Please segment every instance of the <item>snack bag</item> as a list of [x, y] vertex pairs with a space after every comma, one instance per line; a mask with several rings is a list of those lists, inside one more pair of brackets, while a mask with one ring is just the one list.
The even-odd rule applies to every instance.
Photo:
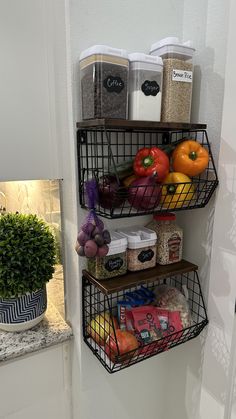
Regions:
[[141, 307], [137, 307], [130, 310], [131, 316], [132, 314], [134, 328], [140, 340], [144, 343], [149, 343], [159, 339], [162, 337], [161, 329], [161, 325], [157, 315], [157, 309], [153, 306], [143, 306]]
[[[177, 332], [182, 331], [182, 324], [181, 320], [180, 313], [179, 311], [171, 311], [164, 309], [163, 309], [156, 307], [157, 313], [158, 318], [161, 326], [163, 336], [165, 337]], [[168, 343], [181, 337], [183, 333], [177, 333], [179, 334], [174, 334], [173, 337], [172, 337], [168, 339]]]
[[150, 304], [155, 300], [155, 295], [152, 291], [145, 287], [141, 285], [140, 289], [134, 291], [128, 292], [124, 294], [125, 299], [117, 302], [118, 316], [119, 324], [121, 329], [129, 331], [134, 332], [133, 317], [131, 312], [130, 312], [133, 307], [137, 307]]
[[156, 287], [154, 292], [156, 296], [155, 301], [156, 306], [157, 306], [170, 311], [171, 312], [179, 312], [182, 326], [182, 329], [191, 326], [191, 315], [188, 303], [185, 297], [177, 288], [168, 286], [164, 284]]

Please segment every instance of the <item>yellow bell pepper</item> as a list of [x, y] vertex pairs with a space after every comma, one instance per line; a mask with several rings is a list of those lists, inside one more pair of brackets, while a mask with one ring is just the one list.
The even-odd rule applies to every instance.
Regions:
[[162, 191], [162, 195], [161, 202], [164, 208], [172, 209], [179, 208], [186, 206], [188, 206], [190, 202], [194, 195], [194, 187], [192, 183], [190, 178], [186, 175], [179, 172], [172, 172], [167, 175], [163, 182]]

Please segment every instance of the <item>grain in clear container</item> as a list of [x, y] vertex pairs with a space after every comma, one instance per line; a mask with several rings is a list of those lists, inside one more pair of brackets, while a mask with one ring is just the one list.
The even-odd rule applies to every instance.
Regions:
[[152, 55], [157, 55], [163, 58], [163, 88], [162, 95], [161, 118], [162, 122], [190, 123], [190, 119], [192, 98], [193, 66], [192, 60], [195, 49], [191, 47], [190, 41], [181, 44], [178, 38], [170, 37], [162, 40], [152, 45], [150, 53]]
[[81, 52], [80, 59], [80, 73], [81, 87], [82, 109], [82, 119], [85, 120], [99, 118], [104, 118], [127, 119], [128, 105], [128, 72], [129, 64], [127, 50], [119, 49], [104, 45], [95, 45]]
[[183, 238], [183, 231], [176, 223], [176, 217], [174, 213], [165, 213], [163, 214], [153, 215], [153, 220], [146, 226], [155, 231], [157, 235], [157, 263], [161, 265], [166, 265], [178, 262], [182, 260]]
[[109, 250], [108, 254], [104, 257], [96, 257], [87, 259], [87, 269], [89, 273], [99, 280], [103, 280], [108, 279], [126, 274], [127, 270], [127, 239], [116, 232], [110, 232], [111, 238], [111, 242], [108, 246]]
[[144, 227], [135, 226], [129, 228], [118, 230], [120, 234], [127, 238], [128, 243], [127, 252], [127, 262], [128, 270], [133, 271], [137, 271], [146, 269], [154, 267], [156, 264], [156, 248], [157, 236], [155, 231], [149, 229]]

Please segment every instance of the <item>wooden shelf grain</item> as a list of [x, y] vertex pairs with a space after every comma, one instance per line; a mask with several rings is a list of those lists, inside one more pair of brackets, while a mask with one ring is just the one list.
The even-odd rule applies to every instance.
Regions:
[[77, 128], [82, 129], [114, 129], [137, 130], [144, 130], [151, 131], [149, 130], [169, 131], [184, 130], [182, 131], [195, 130], [202, 130], [206, 129], [207, 125], [206, 124], [192, 123], [177, 123], [173, 122], [169, 123], [152, 121], [137, 121], [114, 119], [93, 119], [91, 120], [82, 121], [77, 123]]
[[158, 265], [154, 268], [148, 269], [142, 271], [130, 272], [125, 275], [117, 277], [107, 280], [98, 280], [91, 275], [88, 271], [84, 270], [82, 273], [84, 278], [88, 280], [101, 290], [102, 293], [107, 295], [127, 289], [132, 287], [161, 279], [167, 278], [167, 277], [179, 274], [187, 273], [198, 269], [198, 266], [189, 262], [185, 260], [180, 261], [180, 262], [164, 266]]

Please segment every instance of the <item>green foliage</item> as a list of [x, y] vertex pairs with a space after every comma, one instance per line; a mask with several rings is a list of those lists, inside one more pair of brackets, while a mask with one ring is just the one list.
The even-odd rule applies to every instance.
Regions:
[[42, 220], [38, 219], [36, 215], [27, 215], [10, 213], [0, 216], [0, 296], [7, 298], [34, 291], [43, 287], [45, 283], [51, 279], [54, 271], [55, 257], [55, 242], [54, 237], [46, 223]]

